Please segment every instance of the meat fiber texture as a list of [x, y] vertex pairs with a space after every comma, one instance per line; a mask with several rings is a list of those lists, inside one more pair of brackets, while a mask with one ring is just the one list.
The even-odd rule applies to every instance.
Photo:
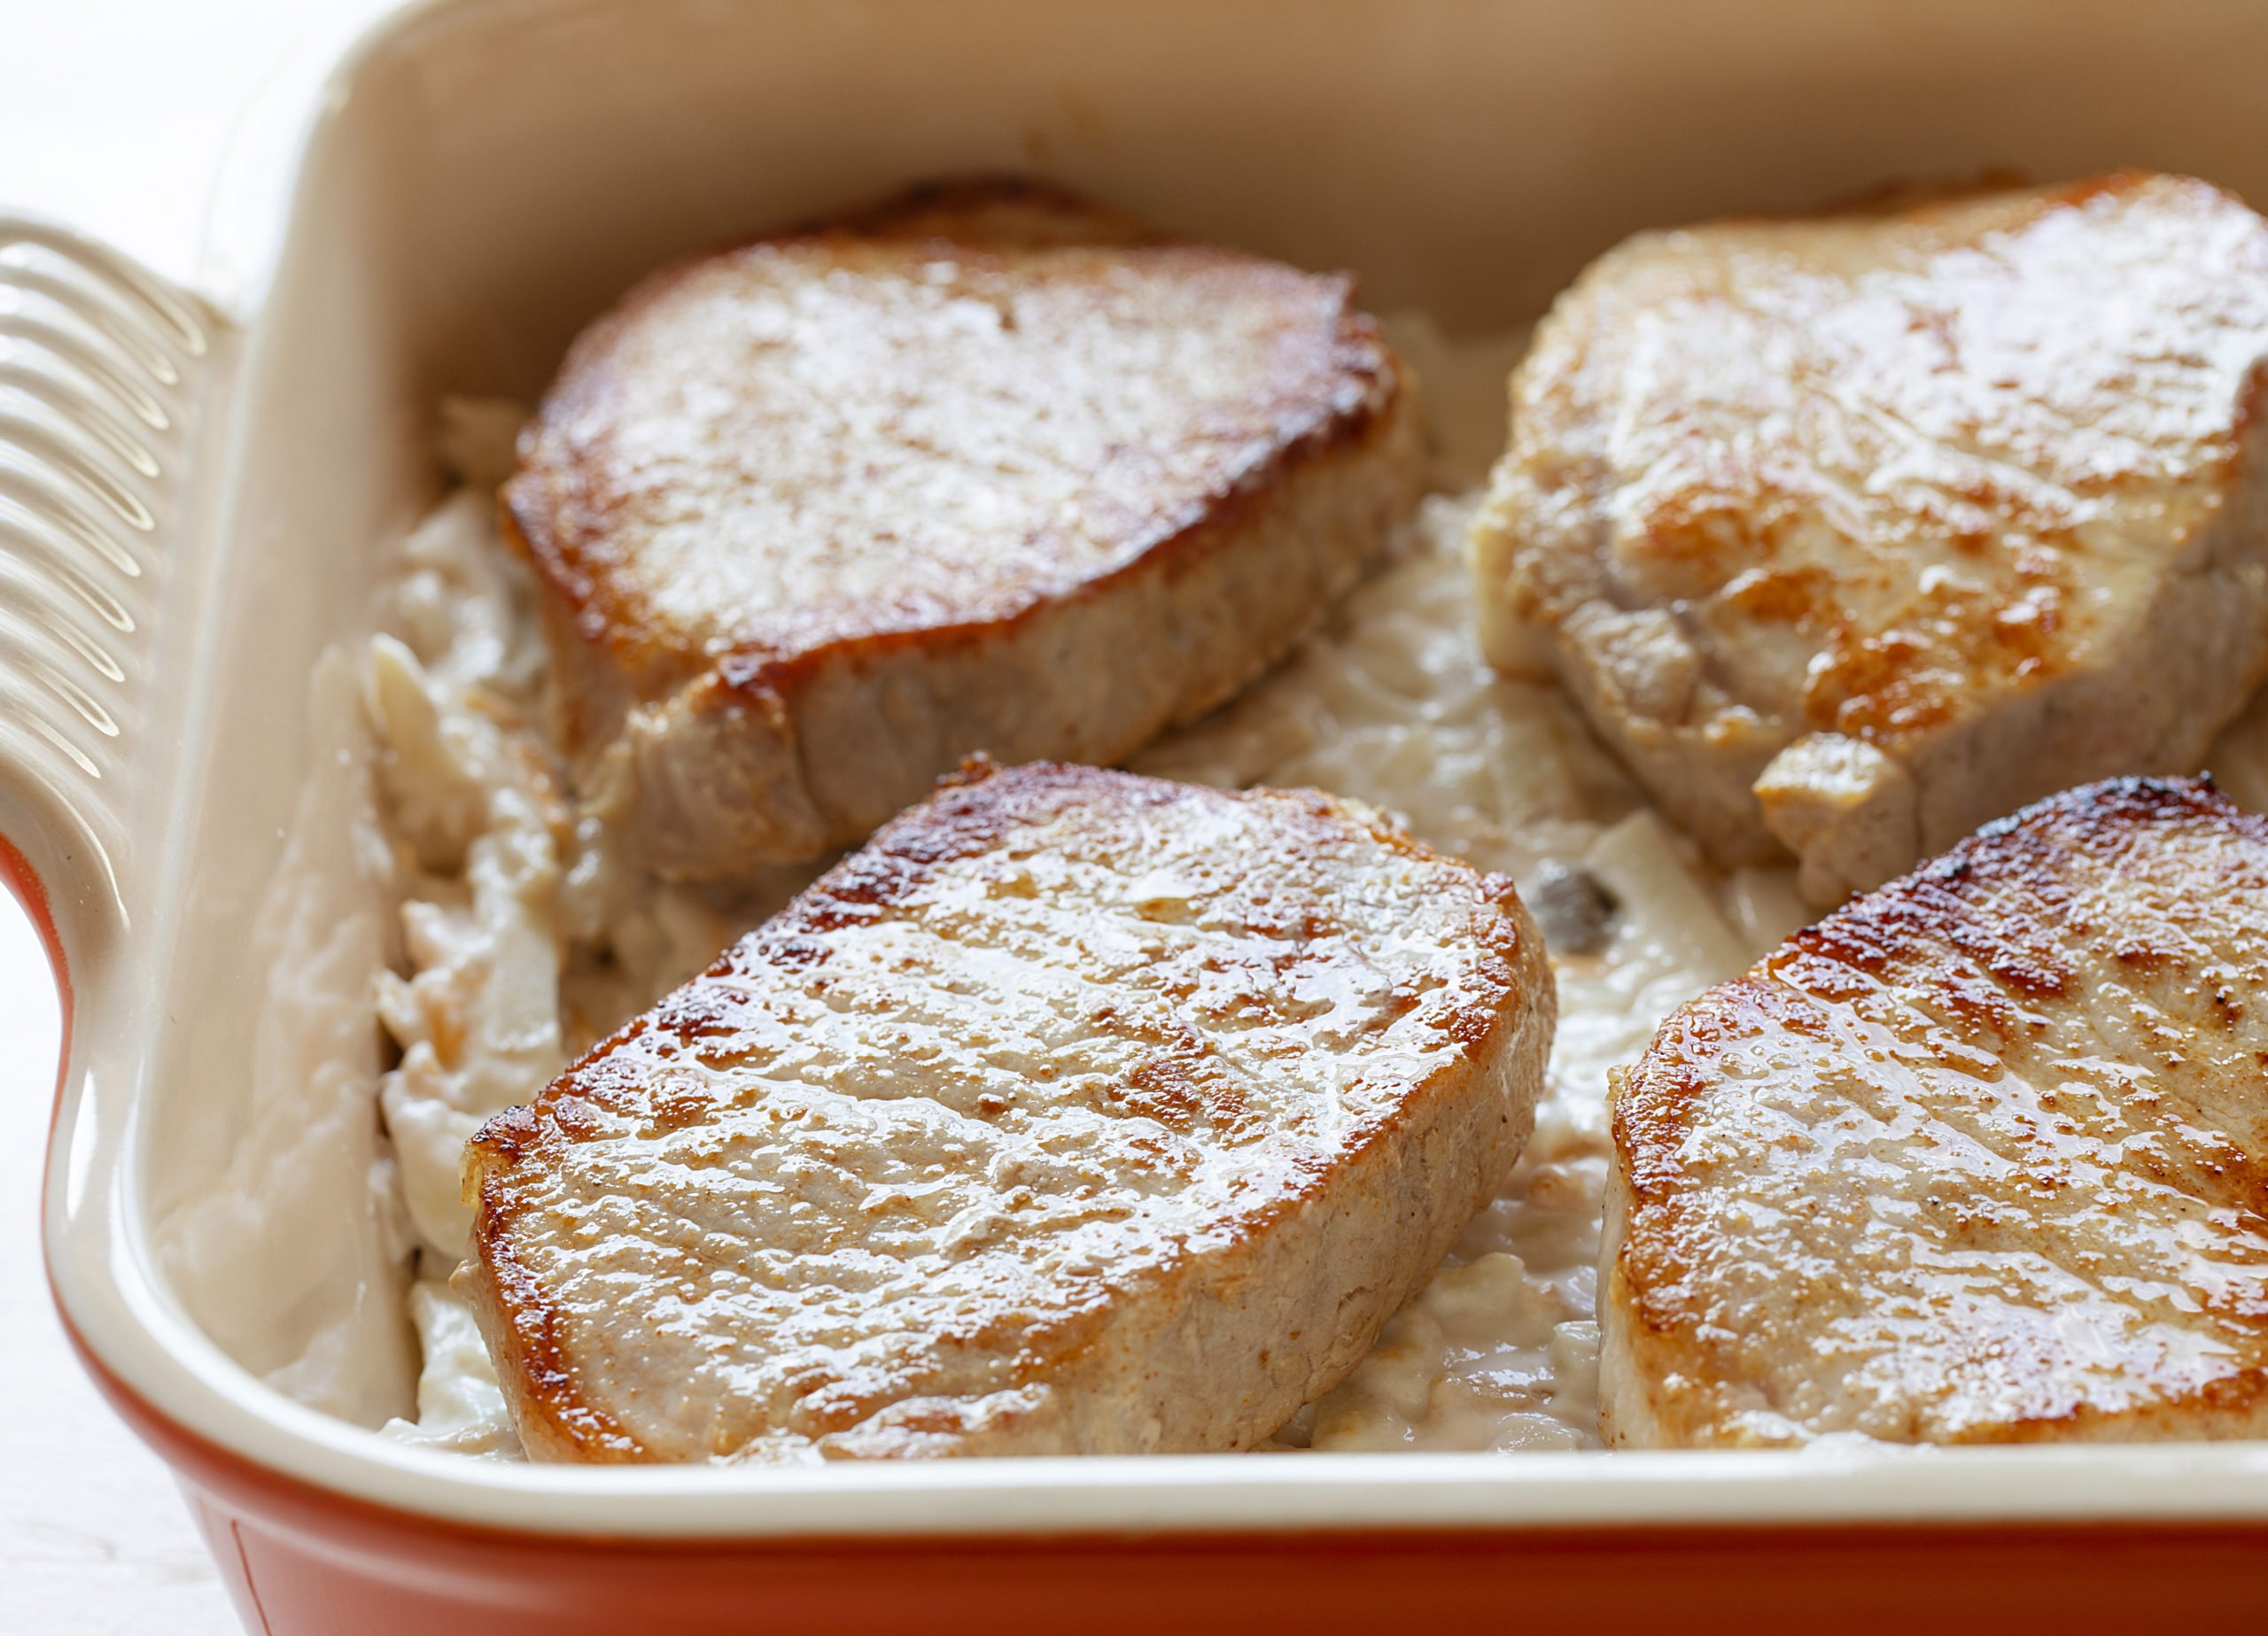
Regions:
[[2124, 780], [2073, 790], [1989, 827], [1945, 857], [1798, 934], [1748, 973], [1680, 1008], [1616, 1089], [1601, 1305], [1603, 1430], [1615, 1446], [1789, 1445], [1837, 1432], [1922, 1443], [2260, 1437], [2268, 1430], [2268, 826], [2202, 782]]
[[665, 878], [721, 880], [855, 844], [973, 753], [1115, 764], [1164, 728], [1209, 711], [1288, 652], [1372, 564], [1418, 499], [1425, 464], [1412, 383], [1342, 276], [1313, 275], [1224, 248], [1163, 237], [1069, 196], [1028, 183], [964, 183], [922, 190], [876, 212], [675, 266], [643, 283], [578, 340], [526, 437], [502, 499], [508, 528], [535, 567], [563, 702], [563, 730], [586, 807]]
[[491, 1121], [468, 1152], [474, 1253], [455, 1280], [478, 1317], [524, 1446], [536, 1459], [616, 1461], [1231, 1450], [1252, 1446], [1348, 1372], [1510, 1171], [1530, 1129], [1553, 1027], [1555, 992], [1541, 942], [1510, 882], [1432, 853], [1364, 807], [1309, 792], [1231, 792], [1045, 763], [1000, 772], [983, 766], [897, 821], [696, 979], [607, 1041], [528, 1106]]
[[1485, 645], [1502, 668], [1557, 675], [1650, 793], [1726, 865], [1794, 854], [1807, 896], [1824, 904], [1880, 884], [1993, 818], [2068, 785], [2106, 775], [2189, 771], [2261, 680], [2268, 644], [2268, 223], [2222, 190], [2178, 177], [2124, 172], [2071, 186], [1897, 201], [1811, 218], [1728, 221], [1636, 236], [1602, 259], [1557, 303], [1512, 384], [1511, 441], [1472, 534]]

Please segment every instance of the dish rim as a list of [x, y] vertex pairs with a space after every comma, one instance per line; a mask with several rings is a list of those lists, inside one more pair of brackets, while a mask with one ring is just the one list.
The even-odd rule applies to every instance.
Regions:
[[[1133, 1531], [1278, 1533], [1339, 1530], [1526, 1530], [2087, 1522], [2268, 1524], [2268, 1442], [1937, 1449], [1835, 1442], [1802, 1451], [1432, 1454], [1025, 1458], [819, 1467], [568, 1467], [510, 1464], [406, 1446], [291, 1400], [253, 1377], [193, 1326], [160, 1286], [136, 1202], [143, 1101], [109, 1083], [147, 1006], [128, 1003], [105, 895], [51, 861], [40, 870], [10, 836], [0, 840], [0, 871], [43, 930], [63, 998], [63, 1046], [42, 1206], [46, 1273], [72, 1343], [112, 1400], [155, 1441], [204, 1449], [284, 1482], [410, 1516], [507, 1532], [664, 1539], [1061, 1536]], [[304, 211], [312, 159], [369, 62], [423, 29], [529, 7], [533, 0], [412, 0], [360, 25], [342, 51], [333, 35], [310, 41], [247, 112], [212, 196], [198, 281], [237, 356], [222, 361], [239, 375], [261, 337], [259, 310], [291, 221]], [[225, 487], [235, 460], [207, 443], [203, 479]], [[223, 392], [215, 401], [230, 448], [249, 433]], [[320, 58], [319, 89], [308, 95], [308, 64]]]

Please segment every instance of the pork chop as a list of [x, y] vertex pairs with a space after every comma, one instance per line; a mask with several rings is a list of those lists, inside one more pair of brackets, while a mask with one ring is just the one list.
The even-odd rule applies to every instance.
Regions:
[[1995, 824], [1907, 878], [1848, 906], [1673, 1015], [1612, 1097], [1613, 1156], [1602, 1272], [1602, 1429], [1612, 1444], [1659, 1446], [1789, 1444], [1837, 1431], [1914, 1443], [2268, 1436], [2268, 823], [2237, 810], [2206, 782], [2122, 780], [2078, 788]]
[[457, 1281], [478, 1316], [523, 1440], [534, 1458], [594, 1462], [1246, 1449], [1340, 1379], [1505, 1175], [1528, 1135], [1556, 1010], [1541, 942], [1509, 881], [1433, 854], [1367, 810], [1313, 793], [1226, 792], [1091, 769], [1040, 764], [973, 773], [897, 820], [698, 978], [619, 1032], [528, 1105], [493, 1120], [467, 1150], [475, 1249]]
[[2182, 177], [2126, 173], [2062, 188], [1967, 194], [1800, 220], [1731, 221], [1636, 236], [1603, 258], [1558, 301], [1512, 382], [1512, 438], [1473, 535], [1485, 647], [1503, 669], [1557, 671], [1597, 729], [1657, 797], [1724, 865], [1797, 854], [1806, 896], [1825, 903], [1878, 884], [1992, 818], [2067, 784], [2112, 774], [2189, 771], [2262, 678], [2268, 637], [2268, 224], [2229, 194]]
[[1161, 237], [1067, 195], [1031, 184], [966, 183], [925, 190], [876, 213], [684, 263], [649, 278], [578, 340], [522, 445], [520, 469], [503, 491], [507, 527], [535, 564], [563, 700], [563, 731], [589, 803], [669, 878], [724, 878], [854, 843], [974, 752], [1106, 764], [1222, 702], [1290, 648], [1355, 582], [1416, 499], [1423, 465], [1413, 388], [1343, 275], [1319, 275], [1216, 246]]

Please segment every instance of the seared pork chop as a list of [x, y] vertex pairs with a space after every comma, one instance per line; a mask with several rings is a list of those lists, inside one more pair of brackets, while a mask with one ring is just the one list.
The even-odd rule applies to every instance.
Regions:
[[2236, 810], [2207, 783], [2128, 780], [2082, 787], [2035, 806], [1797, 935], [1742, 978], [1712, 989], [1672, 1016], [1617, 1089], [1601, 1295], [1603, 1430], [1612, 1444], [1660, 1446], [1784, 1444], [1836, 1431], [1922, 1443], [2268, 1436], [2268, 823]]
[[1821, 903], [1875, 886], [1995, 817], [2069, 783], [2108, 774], [2188, 771], [2262, 678], [2268, 636], [2268, 225], [2233, 197], [2190, 179], [2125, 173], [2066, 188], [1978, 194], [1802, 220], [1734, 221], [1636, 236], [1599, 260], [1557, 303], [1513, 380], [1512, 438], [1473, 534], [1485, 646], [1507, 670], [1557, 670], [1604, 737], [1721, 864], [1796, 853], [1806, 894]]
[[503, 491], [507, 525], [535, 564], [564, 702], [563, 730], [587, 799], [666, 877], [722, 878], [855, 842], [973, 753], [1113, 763], [1163, 728], [1213, 709], [1286, 651], [1355, 580], [1416, 498], [1422, 464], [1413, 389], [1343, 276], [1313, 275], [1223, 248], [1161, 237], [1068, 196], [1027, 184], [967, 184], [925, 190], [879, 213], [675, 266], [642, 283], [577, 342], [522, 445], [520, 469]]
[[973, 774], [898, 819], [699, 977], [620, 1031], [528, 1105], [492, 1120], [467, 1151], [475, 1252], [457, 1277], [482, 1326], [524, 1443], [539, 1460], [621, 1461], [1245, 1449], [1345, 1374], [1506, 1174], [1529, 1132], [1556, 1008], [1541, 942], [1509, 882], [1429, 852], [1368, 810], [1313, 793], [1224, 792], [1092, 769], [1042, 764]]

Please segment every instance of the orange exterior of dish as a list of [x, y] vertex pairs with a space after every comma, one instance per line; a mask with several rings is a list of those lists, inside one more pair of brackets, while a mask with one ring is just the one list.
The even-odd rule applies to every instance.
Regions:
[[250, 1463], [173, 1425], [115, 1379], [72, 1333], [82, 1361], [113, 1406], [174, 1467], [247, 1628], [264, 1636], [612, 1636], [635, 1629], [699, 1636], [711, 1632], [889, 1631], [944, 1636], [1055, 1628], [1096, 1636], [1279, 1630], [1392, 1632], [1438, 1629], [1586, 1628], [1671, 1619], [1694, 1636], [1814, 1627], [1851, 1636], [1876, 1632], [2133, 1631], [2256, 1618], [2268, 1584], [2268, 1527], [1955, 1525], [1218, 1533], [1106, 1537], [823, 1539], [687, 1542], [513, 1533], [448, 1524], [355, 1502]]

